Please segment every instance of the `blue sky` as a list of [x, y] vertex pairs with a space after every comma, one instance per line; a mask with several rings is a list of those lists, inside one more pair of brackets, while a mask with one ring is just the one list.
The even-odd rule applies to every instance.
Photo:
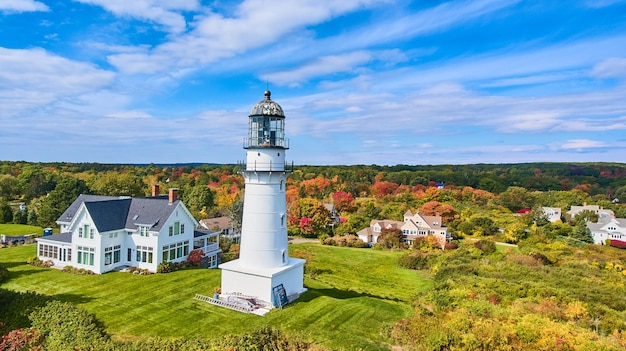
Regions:
[[532, 162], [626, 162], [626, 0], [534, 1], [498, 0], [455, 1], [319, 0], [260, 1], [140, 0], [0, 0], [0, 160], [121, 163], [234, 163], [246, 157], [242, 147], [251, 106], [262, 99], [267, 85], [286, 113], [286, 132], [291, 144], [286, 158], [296, 164], [324, 165], [347, 164], [456, 164]]

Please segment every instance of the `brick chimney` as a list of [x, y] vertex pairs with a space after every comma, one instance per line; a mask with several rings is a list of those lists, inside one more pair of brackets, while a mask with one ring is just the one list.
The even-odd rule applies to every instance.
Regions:
[[152, 194], [153, 198], [154, 196], [158, 196], [160, 192], [160, 188], [158, 184], [154, 184], [153, 186], [152, 184]]
[[178, 189], [176, 188], [170, 188], [169, 191], [169, 203], [171, 203], [175, 202], [178, 198]]

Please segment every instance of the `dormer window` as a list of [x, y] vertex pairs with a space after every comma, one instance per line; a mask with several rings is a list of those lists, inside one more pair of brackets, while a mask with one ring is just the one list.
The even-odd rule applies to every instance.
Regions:
[[149, 236], [149, 227], [147, 226], [139, 226], [138, 229], [140, 236], [150, 237]]

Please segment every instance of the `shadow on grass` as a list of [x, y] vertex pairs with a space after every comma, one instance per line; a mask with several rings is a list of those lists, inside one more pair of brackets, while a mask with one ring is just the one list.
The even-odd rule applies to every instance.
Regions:
[[325, 296], [337, 299], [349, 299], [353, 298], [366, 297], [383, 300], [399, 302], [403, 300], [396, 298], [385, 297], [366, 293], [362, 293], [350, 290], [342, 290], [335, 288], [322, 289], [308, 288], [308, 291], [300, 297], [297, 301], [300, 302], [309, 302], [313, 300], [318, 297]]
[[51, 296], [40, 294], [32, 291], [20, 292], [0, 288], [0, 320], [4, 322], [0, 324], [0, 335], [3, 335], [14, 329], [30, 327], [29, 315], [37, 309], [44, 306], [49, 302], [55, 300], [66, 302], [71, 302], [77, 304], [89, 301], [93, 299], [82, 295], [70, 294], [59, 294]]

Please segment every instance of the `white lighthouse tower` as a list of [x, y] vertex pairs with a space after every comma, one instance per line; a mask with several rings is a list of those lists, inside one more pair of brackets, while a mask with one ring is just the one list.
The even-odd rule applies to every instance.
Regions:
[[288, 250], [286, 202], [286, 185], [287, 171], [285, 167], [285, 152], [288, 148], [288, 141], [285, 137], [285, 115], [280, 105], [270, 99], [270, 91], [265, 91], [265, 98], [253, 106], [249, 118], [248, 135], [244, 142], [244, 147], [247, 151], [245, 168], [242, 172], [245, 180], [245, 189], [239, 259], [221, 264], [222, 273], [221, 294], [240, 294], [253, 297], [280, 306], [298, 297], [306, 290], [303, 286], [303, 269], [305, 260], [289, 257]]

